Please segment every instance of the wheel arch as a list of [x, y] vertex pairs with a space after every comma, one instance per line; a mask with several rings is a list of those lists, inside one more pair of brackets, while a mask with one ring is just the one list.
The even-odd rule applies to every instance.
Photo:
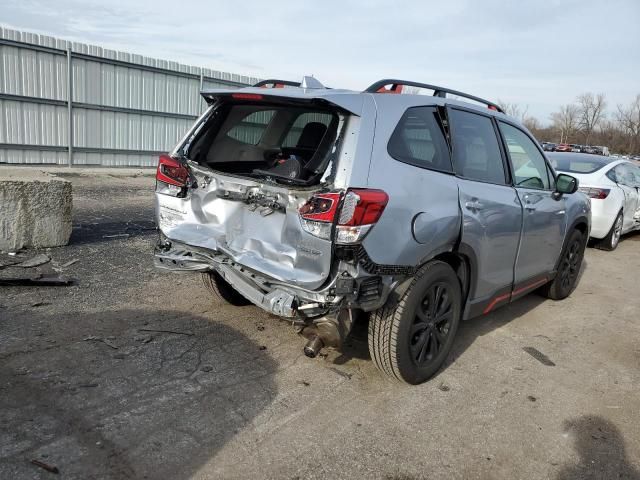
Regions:
[[589, 222], [587, 217], [581, 215], [575, 219], [569, 226], [566, 231], [564, 236], [562, 248], [559, 255], [555, 265], [554, 271], [551, 273], [555, 276], [566, 249], [568, 241], [572, 232], [576, 230], [580, 231], [584, 237], [585, 246], [589, 238], [587, 233], [588, 229]]

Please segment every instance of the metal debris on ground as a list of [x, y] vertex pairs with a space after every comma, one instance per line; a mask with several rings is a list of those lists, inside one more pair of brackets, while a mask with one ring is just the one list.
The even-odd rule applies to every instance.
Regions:
[[179, 335], [194, 336], [195, 334], [191, 332], [186, 332], [170, 330], [158, 329], [140, 328], [139, 331], [151, 332], [164, 333], [177, 334]]
[[39, 266], [47, 263], [51, 261], [51, 258], [47, 255], [43, 254], [39, 254], [31, 258], [20, 263], [15, 264], [16, 267], [31, 268]]
[[59, 474], [59, 469], [55, 466], [49, 465], [41, 461], [36, 459], [32, 459], [31, 462], [32, 464], [37, 466], [51, 473], [58, 474]]
[[546, 355], [535, 348], [527, 346], [528, 347], [523, 347], [523, 350], [544, 365], [549, 366], [555, 366], [556, 364], [552, 361]]
[[55, 274], [33, 274], [28, 275], [9, 277], [0, 277], [0, 286], [66, 286], [71, 285], [76, 281], [72, 278], [66, 277]]
[[66, 268], [80, 261], [78, 260], [80, 259], [74, 259], [70, 261], [65, 263], [66, 264], [61, 265], [61, 268]]
[[352, 378], [353, 374], [348, 373], [336, 368], [332, 367], [328, 367], [328, 369], [336, 373], [341, 376], [350, 380]]
[[122, 233], [124, 234], [117, 234], [107, 235], [103, 235], [102, 239], [103, 238], [127, 238], [131, 235], [127, 233]]
[[140, 342], [143, 343], [149, 343], [153, 340], [153, 336], [151, 335], [139, 335], [135, 337], [134, 336], [134, 341]]
[[31, 304], [30, 306], [33, 307], [38, 307], [51, 305], [51, 303], [50, 302], [40, 301], [41, 302], [36, 302]]

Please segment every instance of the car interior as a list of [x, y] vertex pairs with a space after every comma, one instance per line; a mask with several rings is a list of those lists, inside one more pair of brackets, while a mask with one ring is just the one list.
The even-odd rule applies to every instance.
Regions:
[[257, 177], [270, 177], [311, 184], [317, 182], [329, 163], [328, 157], [337, 138], [340, 117], [336, 112], [293, 106], [234, 104], [218, 107], [187, 153], [188, 158], [222, 172]]

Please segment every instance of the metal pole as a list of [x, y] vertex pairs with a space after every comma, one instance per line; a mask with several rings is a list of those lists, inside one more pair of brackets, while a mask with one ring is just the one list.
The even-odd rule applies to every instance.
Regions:
[[202, 66], [200, 69], [200, 91], [202, 91], [203, 87], [204, 79], [203, 70]]
[[71, 46], [68, 46], [67, 51], [67, 67], [68, 65], [67, 73], [68, 77], [67, 80], [67, 95], [68, 117], [68, 166], [72, 168], [73, 162], [73, 112], [72, 108], [73, 100], [73, 79], [72, 56]]

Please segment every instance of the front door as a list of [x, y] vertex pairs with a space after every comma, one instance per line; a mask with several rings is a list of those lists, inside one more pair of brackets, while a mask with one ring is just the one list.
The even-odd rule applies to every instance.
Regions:
[[532, 289], [544, 283], [547, 275], [555, 269], [562, 249], [566, 228], [565, 198], [554, 193], [555, 181], [552, 172], [536, 143], [521, 129], [503, 122], [499, 122], [500, 128], [512, 167], [514, 186], [523, 208], [522, 234], [514, 271], [515, 289], [519, 290], [528, 286]]

